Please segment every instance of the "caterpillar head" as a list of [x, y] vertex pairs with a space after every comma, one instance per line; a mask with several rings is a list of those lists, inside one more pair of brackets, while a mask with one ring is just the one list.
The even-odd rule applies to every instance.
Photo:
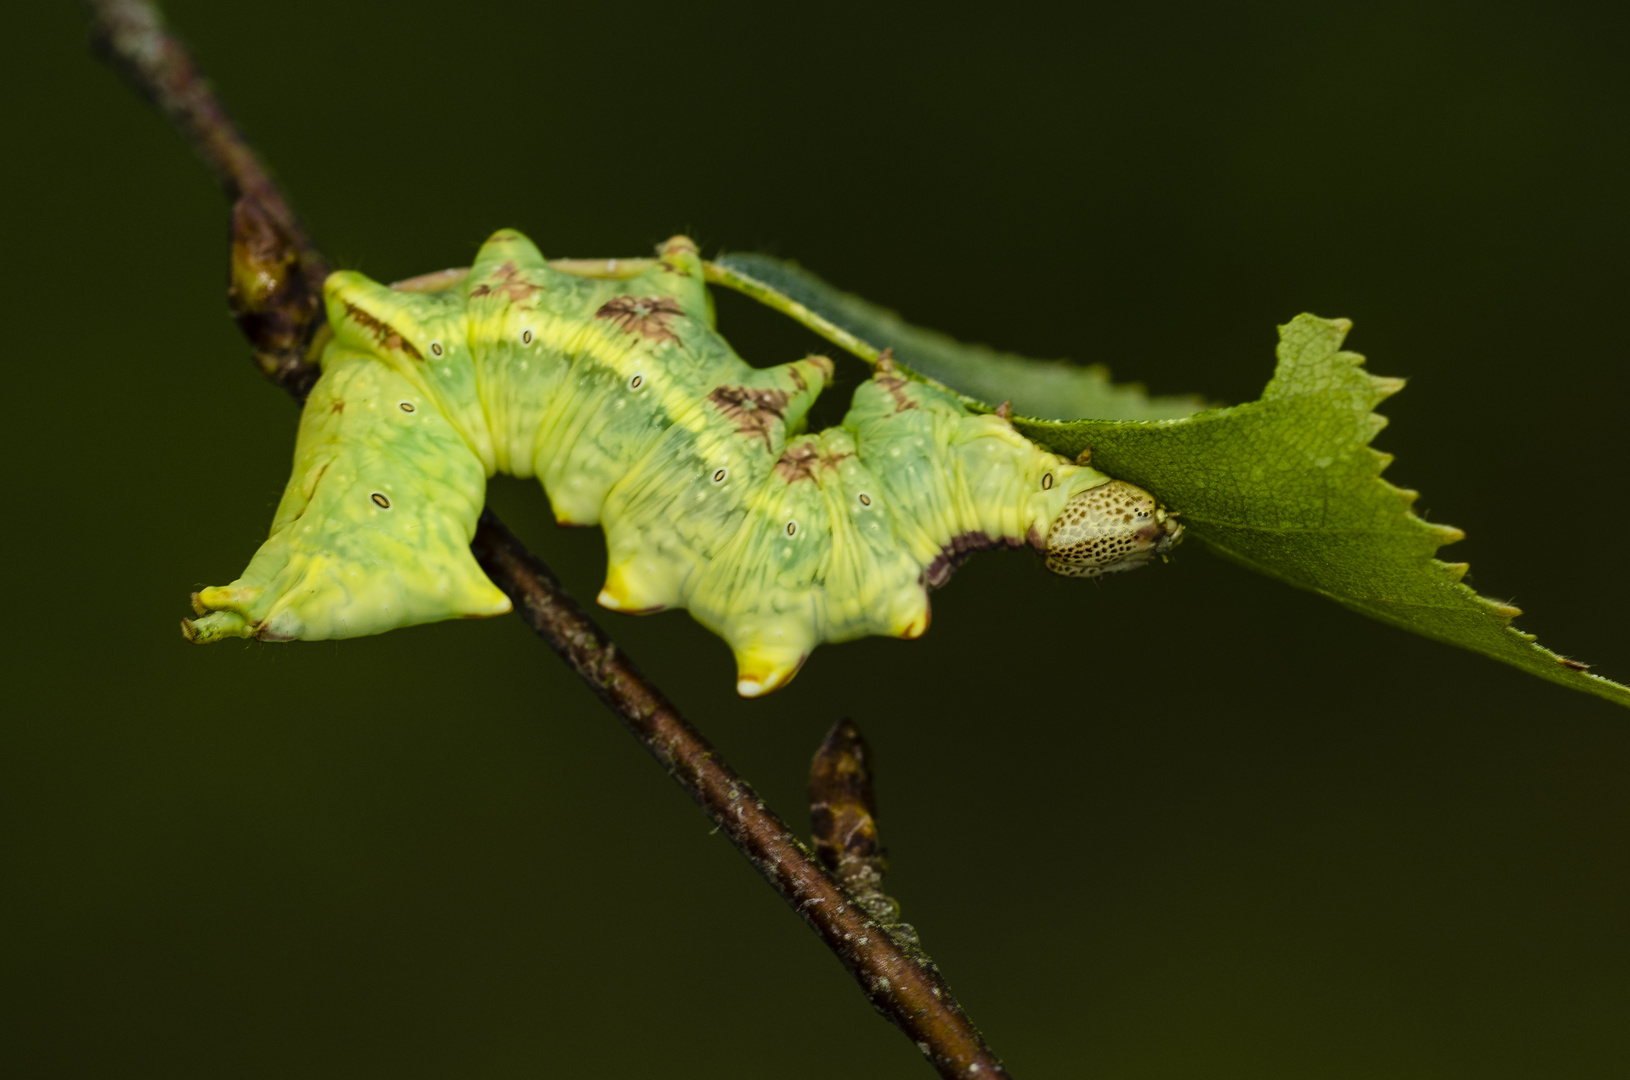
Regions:
[[1046, 564], [1049, 570], [1065, 576], [1092, 577], [1134, 569], [1157, 557], [1164, 557], [1181, 537], [1183, 529], [1149, 492], [1123, 481], [1112, 481], [1073, 495], [1050, 528], [1046, 538]]

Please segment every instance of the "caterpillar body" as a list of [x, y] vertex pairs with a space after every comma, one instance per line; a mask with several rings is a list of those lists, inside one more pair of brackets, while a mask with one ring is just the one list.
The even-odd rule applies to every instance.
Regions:
[[629, 614], [681, 607], [728, 642], [737, 657], [739, 693], [754, 697], [790, 681], [816, 644], [876, 634], [914, 638], [929, 626], [929, 594], [972, 549], [1035, 547], [1058, 574], [1089, 577], [1133, 568], [1167, 552], [1183, 531], [1148, 492], [1039, 448], [998, 415], [973, 413], [951, 394], [880, 363], [839, 427], [800, 435], [808, 408], [834, 375], [832, 361], [818, 355], [763, 370], [746, 365], [715, 330], [697, 248], [682, 236], [664, 243], [652, 268], [633, 279], [597, 279], [555, 270], [524, 235], [503, 229], [488, 240], [462, 284], [436, 293], [397, 292], [351, 271], [331, 274], [323, 292], [333, 336], [322, 355], [322, 374], [303, 410], [292, 473], [266, 540], [238, 581], [194, 594], [195, 619], [182, 623], [192, 641], [344, 638], [448, 618], [498, 615], [511, 608], [469, 552], [489, 475], [538, 476], [561, 523], [604, 526], [609, 564], [600, 604]]

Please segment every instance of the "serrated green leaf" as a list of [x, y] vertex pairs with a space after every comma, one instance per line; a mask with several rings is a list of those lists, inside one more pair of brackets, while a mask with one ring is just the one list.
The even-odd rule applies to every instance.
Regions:
[[[786, 311], [774, 298], [784, 299], [878, 350], [891, 348], [895, 359], [915, 372], [981, 401], [1010, 402], [1015, 412], [1044, 418], [1065, 419], [1092, 417], [1113, 420], [1158, 420], [1189, 416], [1205, 406], [1203, 400], [1194, 396], [1151, 397], [1137, 384], [1114, 384], [1104, 365], [1084, 366], [1060, 360], [1044, 361], [959, 342], [944, 334], [910, 325], [891, 311], [837, 289], [793, 263], [755, 254], [726, 254], [711, 265], [734, 276], [736, 280], [719, 280]], [[853, 349], [852, 343], [823, 332], [823, 328], [800, 319], [838, 344]]]
[[709, 266], [710, 279], [753, 295], [863, 358], [875, 360], [883, 348], [893, 348], [896, 362], [962, 393], [972, 407], [989, 410], [988, 402], [1012, 401], [1018, 430], [1068, 457], [1090, 450], [1093, 466], [1147, 488], [1181, 516], [1191, 536], [1252, 569], [1325, 596], [1372, 618], [1491, 657], [1562, 685], [1630, 706], [1630, 690], [1547, 650], [1509, 624], [1520, 610], [1481, 596], [1460, 582], [1468, 567], [1435, 559], [1437, 549], [1462, 537], [1460, 530], [1422, 520], [1411, 509], [1417, 493], [1397, 488], [1380, 477], [1392, 458], [1368, 446], [1387, 421], [1372, 410], [1404, 382], [1370, 375], [1358, 354], [1340, 350], [1351, 323], [1303, 314], [1281, 329], [1277, 368], [1260, 401], [1197, 413], [1198, 399], [1148, 398], [1136, 387], [1115, 387], [1101, 369], [1068, 367], [959, 344], [949, 337], [910, 326], [892, 313], [833, 288], [793, 265], [761, 256], [733, 255]]
[[1467, 566], [1436, 560], [1436, 549], [1463, 537], [1458, 529], [1424, 521], [1410, 510], [1417, 493], [1395, 487], [1380, 477], [1392, 458], [1367, 445], [1387, 422], [1371, 410], [1404, 383], [1368, 374], [1360, 355], [1339, 349], [1351, 323], [1303, 314], [1281, 329], [1278, 366], [1260, 401], [1164, 423], [1058, 422], [1015, 418], [1015, 425], [1030, 437], [1071, 456], [1090, 447], [1094, 466], [1148, 488], [1180, 513], [1192, 535], [1250, 568], [1323, 595], [1381, 621], [1493, 657], [1555, 682], [1630, 706], [1630, 688], [1582, 671], [1509, 625], [1518, 609], [1480, 596], [1461, 582]]

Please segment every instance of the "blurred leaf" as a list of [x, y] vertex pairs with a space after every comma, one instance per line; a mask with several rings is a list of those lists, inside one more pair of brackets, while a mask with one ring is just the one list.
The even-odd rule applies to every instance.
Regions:
[[[1084, 366], [1061, 360], [1036, 360], [982, 346], [963, 344], [944, 334], [912, 326], [891, 311], [835, 288], [795, 264], [759, 254], [726, 254], [713, 263], [737, 280], [722, 281], [785, 311], [772, 297], [784, 298], [878, 350], [891, 348], [895, 359], [914, 371], [982, 402], [1010, 401], [1016, 413], [1055, 419], [1159, 420], [1188, 416], [1205, 406], [1199, 396], [1150, 397], [1139, 384], [1112, 384], [1107, 368], [1101, 365]], [[852, 343], [824, 334], [848, 349]], [[800, 318], [819, 333], [823, 328]]]
[[1339, 349], [1351, 323], [1303, 314], [1281, 329], [1277, 368], [1260, 401], [1197, 413], [1198, 398], [1148, 398], [1138, 387], [1111, 385], [1104, 370], [1025, 359], [910, 326], [891, 313], [833, 288], [792, 264], [762, 256], [734, 255], [719, 259], [716, 281], [747, 292], [867, 359], [890, 347], [898, 363], [964, 394], [970, 406], [989, 411], [989, 402], [1012, 401], [1018, 431], [1071, 458], [1089, 449], [1094, 467], [1147, 488], [1180, 515], [1191, 536], [1254, 570], [1327, 597], [1372, 618], [1495, 658], [1554, 682], [1630, 706], [1630, 690], [1547, 650], [1509, 624], [1520, 610], [1479, 595], [1461, 582], [1467, 566], [1435, 559], [1437, 548], [1463, 538], [1458, 528], [1425, 522], [1411, 510], [1418, 493], [1397, 488], [1380, 477], [1392, 458], [1368, 446], [1387, 421], [1371, 410], [1404, 382], [1370, 375], [1360, 355]]

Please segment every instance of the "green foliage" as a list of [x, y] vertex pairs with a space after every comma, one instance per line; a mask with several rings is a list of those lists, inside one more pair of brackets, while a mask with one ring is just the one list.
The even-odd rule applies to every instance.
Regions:
[[[1509, 624], [1518, 609], [1480, 596], [1460, 581], [1468, 567], [1435, 559], [1437, 548], [1462, 538], [1460, 530], [1422, 520], [1410, 510], [1417, 493], [1395, 487], [1380, 476], [1392, 458], [1368, 446], [1387, 421], [1371, 411], [1403, 382], [1365, 372], [1361, 356], [1340, 349], [1351, 323], [1302, 314], [1281, 329], [1277, 369], [1259, 401], [1195, 413], [1191, 399], [1146, 397], [1137, 387], [1116, 387], [1098, 368], [1072, 368], [958, 344], [945, 336], [911, 327], [889, 312], [832, 288], [802, 269], [759, 256], [727, 256], [717, 279], [751, 293], [865, 357], [890, 346], [898, 363], [968, 394], [974, 407], [991, 407], [975, 399], [1012, 401], [1018, 430], [1067, 457], [1090, 451], [1093, 467], [1148, 489], [1179, 514], [1193, 537], [1254, 570], [1328, 597], [1360, 613], [1440, 641], [1474, 650], [1557, 683], [1630, 706], [1630, 688], [1595, 675], [1541, 647]], [[1058, 419], [1067, 410], [1084, 419]]]
[[1196, 396], [1151, 397], [1137, 384], [1114, 385], [1105, 366], [1037, 360], [957, 341], [946, 335], [907, 324], [895, 313], [832, 287], [797, 265], [761, 255], [729, 253], [713, 263], [717, 279], [799, 319], [834, 342], [871, 360], [885, 347], [906, 367], [967, 396], [970, 404], [1009, 401], [1016, 414], [1062, 420], [1089, 417], [1118, 421], [1175, 419], [1195, 413], [1206, 404]]

